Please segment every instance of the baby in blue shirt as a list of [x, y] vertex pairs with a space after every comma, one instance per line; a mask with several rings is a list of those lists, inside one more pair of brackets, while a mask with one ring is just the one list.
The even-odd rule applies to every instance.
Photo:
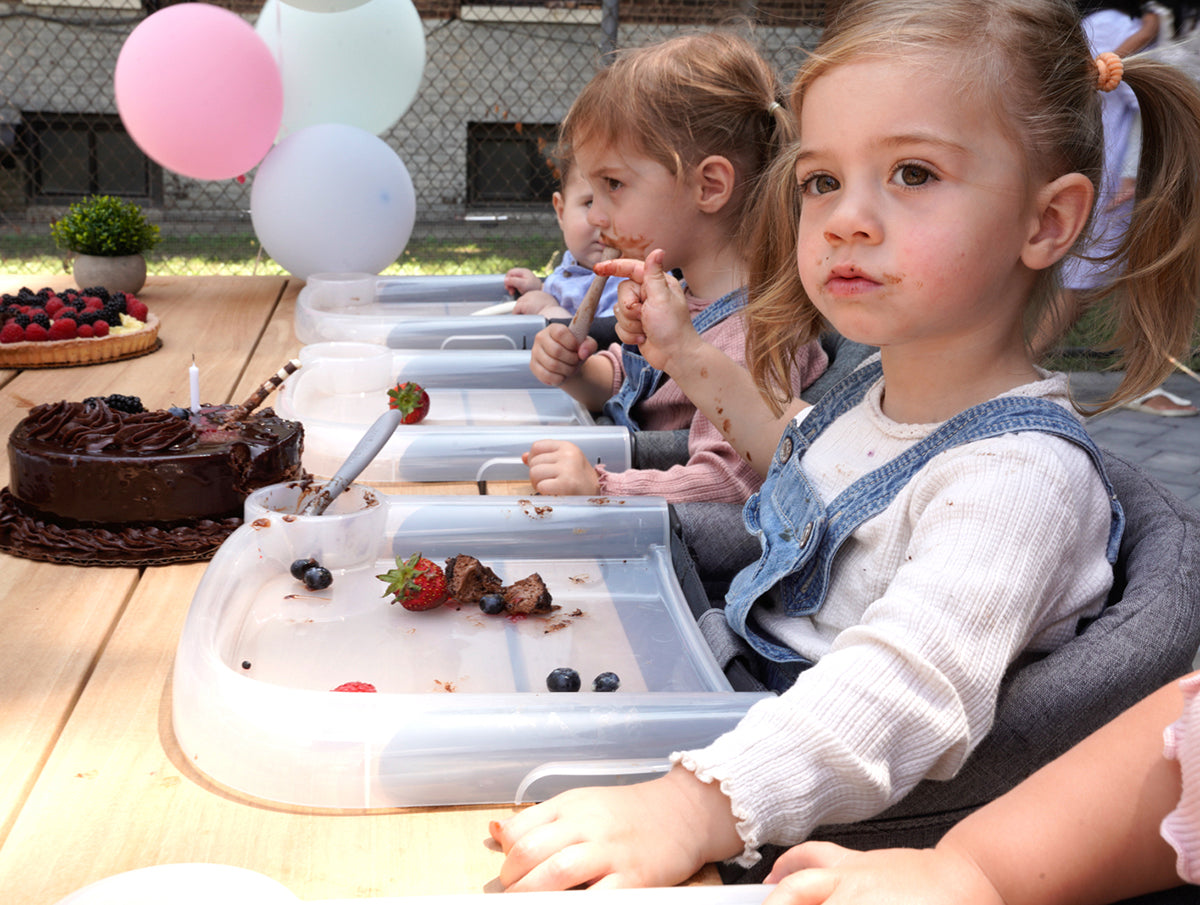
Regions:
[[[553, 193], [552, 202], [567, 250], [559, 266], [543, 281], [527, 268], [513, 268], [505, 274], [505, 288], [519, 296], [512, 313], [521, 314], [540, 314], [548, 319], [568, 318], [575, 312], [591, 284], [594, 275], [592, 268], [601, 258], [604, 248], [598, 227], [589, 222], [588, 215], [592, 205], [593, 191], [587, 180], [568, 159], [558, 159], [556, 163], [560, 176], [560, 190]], [[609, 279], [606, 285], [596, 312], [597, 317], [614, 316], [619, 279]]]

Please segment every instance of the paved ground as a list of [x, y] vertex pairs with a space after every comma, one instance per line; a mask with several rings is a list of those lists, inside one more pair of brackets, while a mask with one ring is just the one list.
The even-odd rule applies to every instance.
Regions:
[[[1088, 420], [1087, 429], [1099, 445], [1128, 460], [1138, 464], [1185, 502], [1200, 508], [1200, 416], [1167, 418], [1123, 409], [1116, 409]], [[1089, 372], [1072, 374], [1073, 391], [1079, 400], [1100, 399], [1118, 384], [1121, 375]], [[1166, 381], [1165, 388], [1200, 405], [1200, 383], [1179, 371]]]

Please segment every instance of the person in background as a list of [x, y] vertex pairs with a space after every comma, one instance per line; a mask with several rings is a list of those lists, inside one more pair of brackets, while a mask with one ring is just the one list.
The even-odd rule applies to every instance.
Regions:
[[[724, 617], [764, 687], [778, 694], [756, 702], [737, 725], [704, 748], [675, 752], [665, 776], [630, 786], [570, 790], [489, 827], [506, 855], [499, 879], [508, 890], [671, 885], [714, 860], [753, 865], [764, 845], [795, 845], [821, 826], [865, 821], [903, 799], [921, 780], [951, 779], [992, 728], [1003, 679], [1018, 656], [1057, 650], [1105, 606], [1125, 520], [1100, 455], [1070, 397], [1067, 375], [1037, 368], [1029, 337], [1056, 291], [1060, 265], [1082, 235], [1101, 183], [1104, 158], [1100, 95], [1126, 80], [1143, 100], [1144, 150], [1140, 179], [1152, 187], [1121, 247], [1126, 366], [1121, 385], [1100, 407], [1114, 406], [1157, 384], [1192, 339], [1200, 269], [1200, 90], [1178, 70], [1148, 60], [1093, 56], [1070, 0], [845, 0], [792, 86], [799, 142], [769, 173], [750, 272], [746, 369], [703, 339], [689, 321], [686, 295], [660, 253], [599, 263], [596, 272], [626, 277], [618, 307], [619, 335], [675, 380], [765, 479], [745, 508], [745, 522], [762, 546], [760, 560], [738, 573], [726, 595]], [[789, 388], [789, 353], [826, 327], [881, 351], [809, 408]]]
[[[560, 187], [552, 196], [552, 203], [566, 249], [561, 262], [543, 281], [527, 268], [512, 268], [505, 274], [505, 288], [518, 296], [512, 312], [518, 314], [540, 314], [548, 319], [569, 317], [574, 314], [595, 277], [592, 267], [601, 259], [604, 249], [599, 228], [589, 222], [588, 215], [593, 199], [592, 189], [569, 157], [559, 156], [552, 163], [559, 175]], [[612, 317], [619, 280], [607, 280], [596, 313], [597, 317]]]

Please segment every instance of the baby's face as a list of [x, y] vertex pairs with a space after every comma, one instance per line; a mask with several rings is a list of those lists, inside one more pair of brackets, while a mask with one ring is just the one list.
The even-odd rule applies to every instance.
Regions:
[[601, 259], [604, 248], [600, 238], [600, 229], [589, 222], [588, 215], [593, 203], [593, 191], [579, 168], [575, 166], [571, 170], [562, 192], [556, 192], [554, 196], [554, 206], [566, 247], [581, 265], [591, 268]]

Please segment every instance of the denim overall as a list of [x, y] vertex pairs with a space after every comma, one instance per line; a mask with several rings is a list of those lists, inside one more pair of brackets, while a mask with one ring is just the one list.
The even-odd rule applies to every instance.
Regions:
[[782, 436], [762, 488], [748, 500], [742, 517], [748, 530], [758, 536], [763, 551], [758, 562], [737, 573], [726, 596], [725, 616], [730, 627], [760, 655], [767, 685], [778, 692], [787, 688], [811, 661], [759, 633], [751, 613], [754, 602], [776, 586], [787, 616], [808, 616], [820, 610], [828, 589], [830, 573], [838, 549], [859, 525], [883, 511], [914, 474], [934, 456], [958, 445], [1011, 432], [1035, 430], [1051, 433], [1076, 443], [1089, 454], [1109, 493], [1111, 518], [1106, 558], [1116, 562], [1125, 517], [1103, 467], [1100, 451], [1078, 421], [1057, 404], [1041, 398], [1009, 397], [994, 399], [960, 413], [894, 459], [864, 476], [840, 493], [828, 506], [824, 505], [800, 466], [804, 451], [833, 420], [858, 403], [882, 373], [878, 359], [860, 368], [828, 392], [800, 424], [790, 423]]
[[[653, 395], [661, 384], [666, 374], [650, 366], [637, 350], [636, 345], [622, 344], [623, 382], [617, 393], [604, 403], [603, 412], [615, 424], [636, 432], [642, 429], [631, 414], [636, 405]], [[745, 307], [747, 296], [744, 288], [739, 288], [717, 300], [695, 315], [691, 322], [697, 331], [702, 334]]]

